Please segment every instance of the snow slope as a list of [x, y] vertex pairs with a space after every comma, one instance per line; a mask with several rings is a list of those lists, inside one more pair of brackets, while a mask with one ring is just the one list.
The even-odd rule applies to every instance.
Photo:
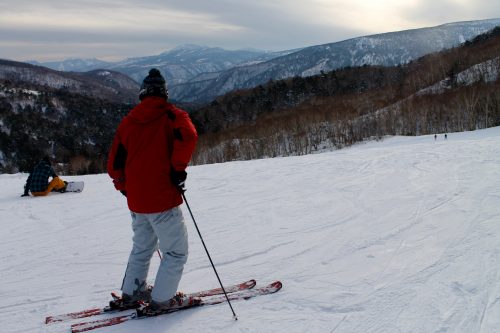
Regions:
[[[227, 284], [253, 278], [263, 284], [279, 278], [285, 286], [279, 293], [233, 304], [240, 320], [233, 321], [229, 308], [223, 304], [101, 329], [95, 332], [153, 333], [174, 332], [500, 332], [500, 127], [474, 132], [449, 134], [446, 142], [442, 136], [396, 137], [323, 154], [189, 167], [187, 197], [222, 278]], [[2, 332], [69, 332], [69, 323], [44, 325], [45, 316], [106, 304], [110, 291], [119, 289], [131, 242], [130, 220], [124, 199], [114, 188], [106, 175], [65, 178], [86, 180], [86, 188], [82, 194], [53, 194], [45, 198], [19, 198], [26, 175], [0, 175], [0, 271], [0, 320]], [[190, 234], [190, 255], [181, 284], [181, 290], [192, 291], [217, 286], [217, 282], [186, 210], [186, 221]], [[156, 271], [159, 259], [155, 256], [151, 270]]]

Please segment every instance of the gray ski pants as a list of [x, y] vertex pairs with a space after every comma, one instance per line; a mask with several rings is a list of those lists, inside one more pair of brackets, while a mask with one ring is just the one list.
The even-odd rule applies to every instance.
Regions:
[[177, 207], [160, 213], [147, 214], [143, 214], [131, 212], [132, 217], [133, 239], [133, 248], [130, 254], [128, 263], [122, 285], [122, 292], [131, 295], [139, 293], [145, 289], [146, 285], [146, 281], [151, 259], [158, 246], [162, 254], [162, 259], [156, 277], [154, 287], [152, 293], [152, 299], [158, 302], [163, 302], [168, 300], [174, 296], [178, 287], [188, 255], [188, 236], [181, 209]]

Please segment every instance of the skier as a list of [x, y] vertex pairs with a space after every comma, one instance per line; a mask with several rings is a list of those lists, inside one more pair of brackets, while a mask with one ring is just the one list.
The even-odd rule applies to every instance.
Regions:
[[[64, 192], [66, 188], [67, 183], [58, 177], [51, 165], [50, 158], [46, 155], [33, 169], [30, 173], [24, 187], [24, 193], [21, 197], [29, 196], [29, 191], [35, 196], [44, 196], [48, 195], [51, 191], [55, 191]], [[48, 182], [49, 177], [52, 177], [52, 181]]]
[[[135, 308], [141, 300], [150, 303], [142, 312], [153, 313], [166, 309], [178, 299], [177, 290], [188, 254], [188, 245], [187, 232], [180, 206], [187, 173], [185, 171], [194, 151], [198, 136], [195, 128], [186, 112], [167, 102], [168, 92], [166, 83], [159, 70], [153, 68], [143, 81], [139, 95], [140, 102], [121, 122], [118, 128], [110, 151], [107, 165], [108, 173], [112, 179], [116, 189], [126, 196], [132, 219], [133, 243], [122, 285], [122, 299], [110, 302], [110, 306], [118, 308]], [[145, 284], [151, 258], [158, 247], [163, 255], [152, 290]]]

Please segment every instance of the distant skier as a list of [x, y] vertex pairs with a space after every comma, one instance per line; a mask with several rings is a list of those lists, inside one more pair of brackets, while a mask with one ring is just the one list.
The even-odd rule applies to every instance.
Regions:
[[[177, 290], [188, 255], [188, 240], [182, 212], [178, 206], [183, 202], [181, 194], [184, 190], [184, 184], [187, 176], [186, 169], [194, 151], [197, 139], [197, 132], [186, 112], [167, 102], [168, 92], [165, 80], [157, 69], [151, 69], [148, 76], [143, 80], [139, 96], [141, 101], [122, 121], [117, 130], [107, 163], [108, 173], [113, 180], [116, 189], [126, 196], [132, 218], [133, 244], [122, 285], [122, 299], [110, 302], [110, 306], [118, 308], [136, 308], [139, 301], [151, 302], [142, 312], [153, 313], [169, 306], [175, 299]], [[151, 258], [158, 246], [163, 255], [152, 291], [147, 288], [146, 281]]]
[[[24, 187], [24, 193], [21, 197], [29, 196], [29, 191], [35, 196], [45, 196], [52, 191], [58, 191], [63, 192], [66, 188], [67, 183], [58, 177], [51, 165], [50, 158], [46, 155], [33, 169], [30, 173]], [[50, 176], [53, 179], [49, 182], [48, 180]]]
[[444, 135], [445, 140], [447, 140], [447, 134]]
[[437, 134], [435, 134], [434, 136], [435, 142], [437, 139]]

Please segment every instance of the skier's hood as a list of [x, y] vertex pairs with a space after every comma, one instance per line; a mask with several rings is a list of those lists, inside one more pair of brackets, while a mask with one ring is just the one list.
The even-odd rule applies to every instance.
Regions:
[[139, 104], [128, 114], [128, 118], [134, 122], [139, 123], [147, 123], [155, 120], [162, 116], [166, 115], [166, 113], [170, 108], [170, 104], [166, 102], [165, 98], [153, 96], [147, 97]]

